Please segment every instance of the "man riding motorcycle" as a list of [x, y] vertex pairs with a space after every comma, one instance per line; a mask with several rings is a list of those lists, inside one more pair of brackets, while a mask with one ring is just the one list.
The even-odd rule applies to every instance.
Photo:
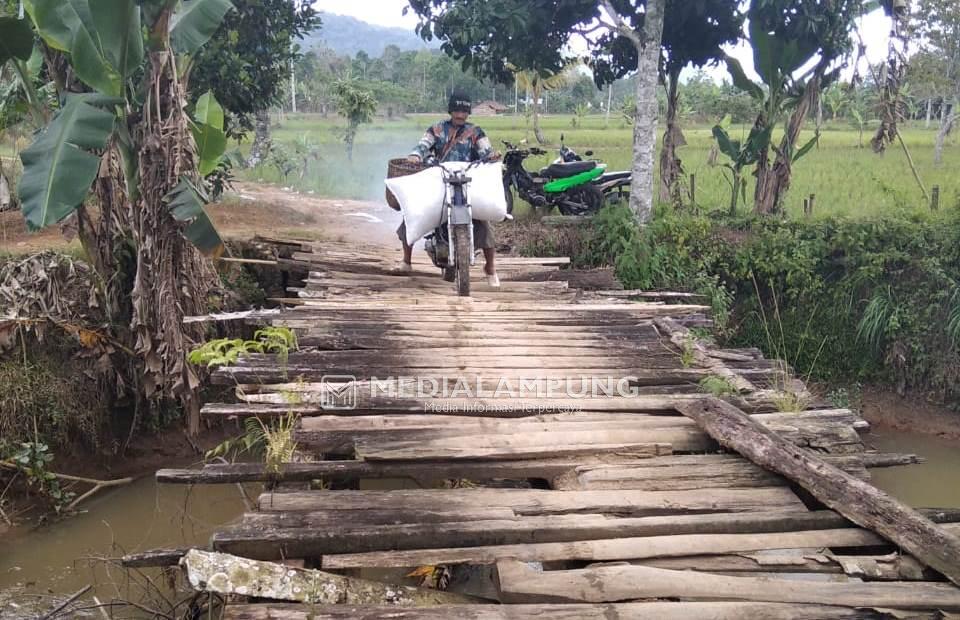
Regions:
[[[454, 92], [450, 97], [448, 103], [449, 119], [440, 122], [428, 128], [407, 159], [415, 163], [434, 158], [438, 163], [450, 162], [493, 161], [499, 160], [499, 154], [495, 152], [489, 139], [483, 130], [466, 121], [472, 109], [470, 97], [460, 92]], [[499, 287], [499, 279], [495, 269], [495, 248], [492, 228], [488, 222], [473, 220], [474, 249], [482, 249], [485, 257], [484, 271], [489, 285]], [[403, 259], [396, 270], [402, 273], [411, 272], [412, 246], [407, 244], [405, 223], [402, 222], [397, 232], [403, 246]]]

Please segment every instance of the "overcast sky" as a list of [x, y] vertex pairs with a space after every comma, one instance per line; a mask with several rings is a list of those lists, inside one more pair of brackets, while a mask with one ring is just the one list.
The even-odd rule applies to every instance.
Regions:
[[[315, 0], [314, 7], [322, 11], [352, 16], [372, 24], [413, 29], [418, 21], [411, 10], [406, 16], [401, 14], [408, 0], [355, 0], [349, 3], [342, 0]], [[871, 63], [877, 63], [886, 56], [889, 25], [882, 12], [878, 11], [864, 20], [859, 28], [867, 45], [867, 57]], [[739, 59], [749, 74], [756, 75], [752, 70], [752, 55], [747, 44], [742, 44], [737, 48], [728, 51], [735, 57]], [[716, 77], [726, 77], [726, 71], [722, 69], [710, 71]], [[847, 74], [853, 71], [849, 68]]]

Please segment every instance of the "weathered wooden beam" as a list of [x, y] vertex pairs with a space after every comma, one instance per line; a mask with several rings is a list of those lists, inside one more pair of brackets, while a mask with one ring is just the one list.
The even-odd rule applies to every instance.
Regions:
[[952, 585], [919, 582], [903, 583], [843, 583], [719, 575], [708, 573], [669, 570], [635, 565], [616, 565], [576, 570], [537, 572], [524, 563], [513, 560], [501, 560], [497, 565], [501, 595], [506, 602], [611, 602], [647, 598], [679, 598], [689, 600], [731, 600], [836, 605], [851, 607], [884, 607], [925, 610], [960, 610], [960, 589]]
[[725, 402], [713, 398], [677, 407], [685, 414], [693, 419], [708, 433], [724, 446], [743, 455], [759, 465], [793, 480], [826, 505], [863, 527], [876, 532], [895, 543], [920, 561], [939, 571], [955, 583], [960, 583], [960, 540], [955, 533], [937, 525], [915, 510], [867, 483], [846, 473], [806, 450], [799, 449], [756, 422], [743, 412]]
[[444, 604], [461, 604], [483, 602], [476, 598], [442, 591], [389, 584], [327, 573], [321, 571], [295, 569], [284, 565], [247, 559], [220, 553], [202, 551], [194, 549], [185, 554], [180, 562], [192, 587], [198, 590], [223, 595], [238, 595], [315, 604], [387, 604], [399, 606], [418, 606]]
[[711, 554], [724, 554], [759, 551], [766, 549], [795, 549], [828, 547], [851, 548], [883, 544], [885, 540], [871, 532], [857, 528], [765, 533], [674, 535], [575, 541], [568, 542], [391, 551], [330, 555], [323, 557], [323, 565], [325, 569], [368, 567], [402, 567], [429, 564], [491, 564], [504, 557], [533, 562], [568, 561], [574, 560], [591, 562], [627, 560]]
[[674, 570], [692, 570], [728, 574], [751, 573], [792, 573], [845, 575], [870, 581], [928, 581], [934, 573], [909, 556], [896, 553], [880, 556], [850, 555], [836, 555], [829, 553], [808, 553], [778, 554], [771, 552], [753, 554], [690, 556], [641, 560], [630, 562], [641, 565]]
[[[897, 610], [881, 610], [822, 605], [742, 602], [642, 602], [638, 603], [570, 604], [529, 604], [441, 606], [426, 608], [407, 608], [340, 605], [330, 606], [312, 606], [269, 603], [243, 605], [231, 604], [225, 610], [223, 620], [448, 620], [455, 618], [462, 620], [612, 620], [742, 620], [746, 618], [769, 620], [878, 620], [882, 618], [907, 617]], [[910, 612], [909, 617], [914, 620], [931, 620], [942, 618], [938, 612], [925, 613]]]
[[561, 515], [539, 516], [495, 515], [489, 510], [467, 513], [430, 513], [424, 514], [381, 511], [339, 511], [335, 510], [295, 513], [247, 513], [237, 525], [218, 531], [212, 538], [213, 547], [218, 550], [258, 559], [275, 559], [285, 557], [319, 557], [323, 555], [456, 547], [488, 546], [602, 540], [672, 533], [691, 529], [757, 531], [746, 529], [748, 525], [757, 525], [760, 530], [777, 526], [786, 529], [833, 521], [842, 526], [848, 525], [841, 519], [818, 514], [807, 518], [799, 513], [762, 513], [762, 519], [728, 515], [693, 515], [672, 517], [614, 518], [603, 515]]
[[175, 548], [173, 549], [157, 549], [124, 555], [121, 559], [122, 566], [126, 568], [142, 568], [153, 567], [174, 566], [178, 564], [180, 560], [191, 548]]
[[334, 500], [340, 510], [389, 509], [422, 510], [462, 510], [466, 512], [484, 508], [507, 507], [519, 515], [547, 515], [552, 514], [603, 513], [627, 516], [677, 515], [704, 512], [748, 512], [804, 509], [802, 502], [786, 488], [769, 487], [749, 489], [727, 489], [653, 492], [626, 490], [566, 491], [499, 488], [434, 489], [375, 491], [360, 490], [269, 492], [259, 495], [258, 504], [261, 511], [308, 511], [328, 508]]

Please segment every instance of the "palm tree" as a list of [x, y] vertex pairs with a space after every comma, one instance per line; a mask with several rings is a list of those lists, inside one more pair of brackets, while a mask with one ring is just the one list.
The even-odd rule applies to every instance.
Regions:
[[544, 92], [561, 88], [568, 83], [568, 72], [578, 63], [571, 63], [565, 70], [558, 73], [547, 70], [519, 70], [511, 68], [518, 86], [526, 90], [529, 96], [532, 95], [533, 101], [533, 120], [535, 137], [540, 144], [548, 143], [543, 134], [539, 123], [540, 117], [539, 108], [541, 97]]

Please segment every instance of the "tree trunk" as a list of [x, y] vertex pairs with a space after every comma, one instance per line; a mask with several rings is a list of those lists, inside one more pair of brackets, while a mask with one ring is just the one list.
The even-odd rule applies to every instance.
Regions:
[[130, 296], [133, 313], [131, 324], [137, 355], [144, 361], [143, 392], [155, 409], [166, 399], [177, 399], [186, 413], [189, 433], [196, 434], [199, 430], [198, 376], [186, 360], [188, 348], [203, 339], [203, 330], [183, 323], [184, 316], [202, 314], [206, 309], [207, 295], [218, 279], [212, 266], [183, 235], [164, 198], [185, 177], [196, 182], [195, 154], [186, 111], [185, 85], [181, 82], [169, 44], [169, 9], [164, 9], [153, 26], [145, 80], [148, 86], [143, 119], [135, 128], [134, 139], [139, 149], [139, 198], [134, 202], [130, 223], [137, 256], [136, 276]]
[[768, 159], [766, 151], [762, 155], [757, 168], [758, 175], [755, 199], [755, 211], [759, 214], [769, 214], [777, 212], [781, 207], [783, 198], [790, 186], [792, 171], [792, 161], [798, 136], [811, 107], [815, 105], [820, 95], [820, 76], [817, 72], [809, 79], [802, 97], [788, 120], [786, 132], [778, 148], [772, 166], [767, 167]]
[[927, 100], [927, 104], [925, 124], [925, 128], [929, 129], [931, 124], [932, 116], [932, 112], [933, 98], [929, 97]]
[[816, 498], [851, 521], [888, 539], [923, 563], [940, 572], [956, 584], [960, 584], [960, 538], [948, 529], [937, 525], [915, 510], [869, 484], [842, 471], [819, 458], [815, 453], [791, 444], [735, 407], [715, 398], [709, 398], [698, 402], [678, 405], [679, 411], [696, 422], [706, 432], [723, 446], [736, 451], [758, 465], [794, 481]]
[[660, 45], [663, 28], [664, 14], [664, 0], [647, 0], [642, 39], [637, 45], [638, 53], [638, 72], [636, 82], [636, 113], [633, 140], [633, 157], [630, 207], [641, 224], [645, 224], [652, 218], [654, 183], [654, 165], [658, 107], [656, 94], [658, 83], [658, 71], [660, 55]]
[[936, 139], [934, 158], [934, 163], [939, 166], [942, 162], [942, 153], [945, 141], [952, 129], [957, 117], [957, 99], [949, 108], [945, 99], [942, 105], [941, 123]]
[[247, 167], [254, 167], [262, 163], [269, 152], [271, 140], [270, 135], [270, 124], [269, 111], [265, 109], [256, 113], [255, 120], [255, 135], [253, 144], [247, 162]]
[[686, 142], [677, 120], [679, 69], [673, 69], [667, 76], [667, 107], [666, 130], [663, 137], [660, 160], [660, 201], [666, 203], [674, 199], [677, 183], [683, 175], [682, 164], [676, 153], [677, 147], [684, 146]]

